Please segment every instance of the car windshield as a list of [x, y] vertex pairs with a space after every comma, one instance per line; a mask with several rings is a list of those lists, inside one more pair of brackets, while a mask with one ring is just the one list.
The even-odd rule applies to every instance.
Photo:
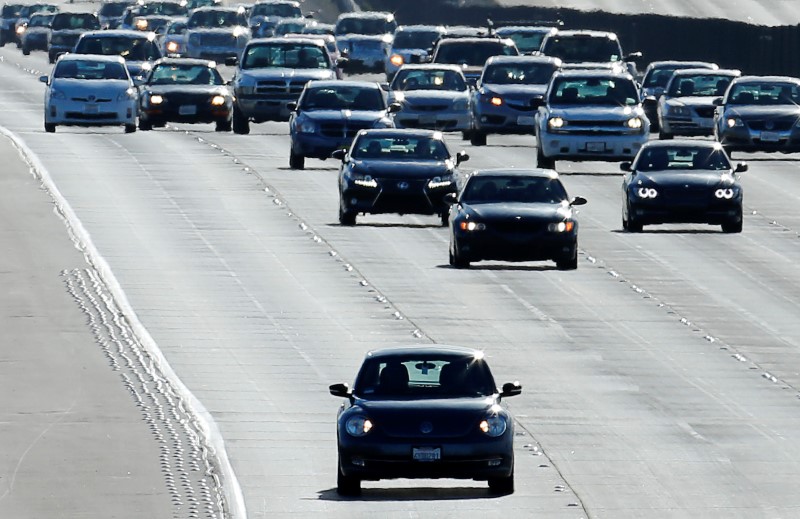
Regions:
[[435, 61], [438, 63], [444, 63], [471, 66], [483, 66], [487, 60], [491, 57], [499, 55], [518, 55], [519, 53], [515, 46], [507, 45], [501, 41], [493, 40], [488, 40], [484, 42], [471, 42], [452, 40], [452, 43], [446, 42], [442, 43], [436, 53]]
[[68, 60], [60, 61], [56, 66], [54, 72], [54, 78], [91, 80], [128, 80], [129, 78], [125, 67], [122, 63], [82, 60]]
[[54, 15], [34, 15], [31, 19], [28, 25], [30, 27], [47, 27], [51, 23]]
[[638, 92], [632, 80], [615, 77], [588, 77], [582, 78], [562, 77], [556, 79], [551, 87], [549, 102], [553, 105], [596, 105], [619, 106], [631, 106], [638, 104]]
[[241, 24], [243, 21], [238, 13], [234, 11], [212, 10], [208, 11], [196, 11], [192, 14], [187, 23], [187, 27], [191, 29], [200, 27], [207, 28], [213, 28], [234, 27]]
[[98, 12], [99, 16], [112, 17], [117, 17], [122, 15], [130, 4], [125, 3], [121, 2], [107, 2], [102, 4]]
[[518, 64], [497, 64], [487, 67], [483, 75], [483, 83], [495, 84], [544, 85], [548, 84], [557, 68], [553, 63], [540, 63]]
[[188, 0], [190, 1], [186, 4], [187, 10], [191, 10], [196, 9], [200, 7], [206, 7], [213, 6], [219, 3], [217, 0]]
[[709, 96], [720, 97], [724, 95], [733, 78], [731, 76], [714, 74], [702, 74], [682, 75], [683, 74], [674, 76], [668, 86], [668, 90], [667, 95], [671, 97], [702, 96]]
[[428, 136], [411, 136], [401, 135], [393, 136], [387, 135], [375, 136], [367, 134], [358, 137], [354, 143], [351, 154], [354, 159], [387, 160], [442, 161], [448, 159], [450, 155], [442, 140]]
[[393, 48], [398, 49], [428, 49], [432, 48], [436, 40], [440, 37], [441, 33], [437, 31], [403, 31], [401, 30], [394, 35]]
[[28, 7], [20, 14], [28, 17], [33, 13], [41, 12], [54, 13], [58, 12], [58, 6], [51, 4], [33, 4], [25, 7]]
[[274, 29], [275, 36], [290, 34], [299, 34], [306, 25], [306, 21], [282, 21], [277, 24]]
[[542, 50], [543, 54], [559, 58], [566, 63], [595, 62], [612, 62], [621, 60], [621, 50], [618, 40], [603, 36], [590, 36], [581, 35], [577, 36], [554, 36], [547, 39]]
[[739, 83], [732, 85], [728, 94], [727, 104], [734, 105], [798, 105], [800, 102], [800, 86], [794, 83], [776, 82], [765, 82], [761, 83]]
[[52, 30], [71, 30], [80, 29], [93, 30], [100, 29], [100, 25], [96, 15], [89, 13], [76, 13], [72, 14], [55, 15], [52, 24]]
[[119, 55], [127, 60], [134, 61], [148, 61], [158, 59], [160, 55], [154, 42], [145, 37], [140, 38], [118, 37], [100, 37], [81, 38], [74, 51], [79, 54]]
[[420, 90], [456, 91], [461, 92], [467, 90], [467, 85], [461, 73], [453, 70], [419, 69], [410, 69], [406, 68], [400, 70], [393, 79], [390, 89], [395, 90], [409, 91]]
[[538, 51], [546, 34], [544, 31], [530, 31], [519, 30], [515, 31], [503, 31], [498, 33], [505, 38], [509, 38], [513, 40], [520, 51], [524, 53], [529, 53], [534, 51]]
[[185, 22], [174, 22], [168, 26], [167, 34], [173, 35], [174, 34], [183, 34], [187, 31], [187, 27]]
[[363, 398], [388, 399], [449, 398], [482, 397], [491, 396], [497, 392], [496, 385], [487, 364], [483, 360], [461, 355], [436, 354], [396, 356], [368, 359], [361, 368], [357, 377], [353, 393]]
[[163, 63], [156, 66], [153, 70], [147, 84], [154, 85], [223, 85], [224, 81], [217, 69], [202, 65], [167, 64]]
[[381, 88], [376, 87], [362, 87], [342, 85], [330, 86], [310, 88], [306, 90], [300, 102], [300, 108], [307, 111], [320, 110], [341, 110], [345, 109], [354, 110], [376, 111], [385, 110], [386, 106]]
[[651, 171], [690, 170], [703, 170], [722, 171], [731, 169], [731, 164], [721, 147], [675, 146], [666, 147], [658, 146], [651, 146], [641, 150], [634, 166], [635, 171], [647, 172]]
[[396, 23], [393, 21], [388, 21], [383, 18], [365, 18], [352, 17], [348, 18], [343, 18], [338, 21], [335, 28], [335, 35], [357, 34], [366, 35], [376, 35], [389, 34], [393, 33], [396, 28]]
[[20, 13], [24, 6], [20, 4], [5, 4], [2, 9], [2, 17], [7, 18], [17, 17]]
[[142, 5], [139, 9], [137, 15], [142, 16], [160, 15], [167, 16], [186, 16], [188, 12], [187, 8], [179, 3], [167, 2], [153, 2]]
[[271, 16], [287, 18], [299, 18], [303, 16], [300, 8], [298, 5], [286, 3], [261, 3], [254, 6], [251, 12], [251, 16]]
[[509, 202], [516, 203], [536, 203], [559, 204], [567, 200], [567, 194], [561, 182], [556, 178], [532, 176], [528, 177], [518, 176], [488, 176], [474, 175], [468, 181], [461, 196], [461, 202], [472, 204]]
[[278, 67], [295, 68], [310, 68], [323, 69], [331, 67], [327, 56], [320, 47], [314, 45], [286, 43], [274, 44], [265, 43], [247, 47], [242, 63], [242, 69], [248, 69]]

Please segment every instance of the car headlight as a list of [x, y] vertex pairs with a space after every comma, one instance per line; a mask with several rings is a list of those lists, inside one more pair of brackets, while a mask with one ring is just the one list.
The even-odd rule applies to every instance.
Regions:
[[457, 111], [461, 111], [468, 110], [469, 106], [469, 101], [466, 99], [458, 99], [454, 101], [453, 106], [453, 110]]
[[129, 88], [123, 92], [120, 93], [117, 97], [117, 101], [123, 101], [132, 99], [136, 97], [136, 90], [133, 88]]
[[504, 103], [502, 98], [497, 96], [494, 96], [489, 99], [489, 103], [494, 106], [500, 106]]
[[404, 63], [404, 59], [402, 55], [397, 54], [393, 54], [390, 58], [390, 63], [395, 66], [399, 67], [403, 65]]
[[226, 100], [225, 96], [221, 95], [216, 95], [212, 97], [211, 101], [211, 105], [214, 106], [221, 106], [225, 105], [226, 101]]
[[487, 417], [479, 423], [479, 427], [482, 432], [492, 437], [498, 437], [505, 433], [507, 426], [507, 421], [505, 417], [501, 415], [493, 415]]
[[459, 228], [463, 231], [473, 232], [474, 231], [482, 231], [486, 229], [485, 223], [481, 223], [472, 221], [463, 221], [459, 223]]
[[345, 424], [345, 428], [348, 434], [352, 436], [359, 437], [366, 435], [373, 427], [372, 422], [365, 416], [358, 415], [348, 418]]
[[307, 119], [303, 119], [300, 123], [297, 124], [297, 131], [300, 133], [306, 133], [310, 134], [312, 133], [316, 133], [317, 129], [317, 125], [312, 121]]
[[626, 123], [627, 127], [628, 127], [632, 129], [641, 129], [643, 126], [643, 122], [641, 118], [639, 117], [634, 117], [629, 119], [628, 119]]
[[560, 233], [569, 232], [573, 231], [575, 225], [575, 221], [562, 221], [558, 222], [550, 223], [547, 228], [549, 232]]
[[566, 122], [563, 118], [559, 117], [551, 117], [548, 121], [548, 126], [553, 129], [559, 129], [564, 127], [566, 123]]
[[61, 91], [57, 89], [53, 88], [55, 89], [51, 89], [50, 94], [51, 99], [66, 99], [66, 98], [65, 94]]
[[148, 21], [145, 19], [140, 19], [136, 20], [135, 25], [136, 29], [143, 31], [147, 30], [148, 26]]
[[674, 116], [689, 116], [690, 114], [688, 107], [677, 105], [669, 106], [668, 114]]
[[645, 199], [650, 198], [655, 198], [659, 195], [657, 189], [644, 187], [639, 187], [636, 191], [637, 195], [641, 198]]
[[23, 25], [16, 27], [16, 33], [19, 35], [23, 34], [25, 32], [26, 28], [26, 26], [21, 26]]
[[369, 188], [377, 188], [379, 183], [369, 175], [353, 177], [353, 183], [359, 186]]
[[178, 43], [174, 41], [169, 41], [166, 46], [166, 50], [170, 53], [176, 53], [179, 51], [180, 47]]
[[742, 120], [738, 117], [728, 117], [726, 120], [726, 125], [730, 128], [738, 127], [742, 127], [744, 124]]
[[149, 96], [149, 104], [152, 105], [158, 105], [162, 104], [164, 100], [162, 96], [157, 94]]
[[431, 179], [428, 183], [428, 188], [433, 189], [437, 189], [451, 186], [453, 183], [452, 177], [438, 177], [438, 176]]
[[718, 188], [714, 193], [715, 197], [719, 199], [726, 199], [730, 200], [735, 196], [736, 192], [733, 188]]

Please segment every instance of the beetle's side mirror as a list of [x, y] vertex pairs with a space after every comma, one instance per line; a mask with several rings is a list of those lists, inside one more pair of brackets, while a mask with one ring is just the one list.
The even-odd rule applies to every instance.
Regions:
[[352, 395], [348, 384], [344, 383], [340, 383], [338, 384], [334, 384], [329, 386], [329, 390], [330, 394], [337, 397], [348, 398]]
[[571, 200], [570, 205], [573, 206], [577, 206], [584, 205], [587, 203], [587, 199], [584, 199], [586, 198], [580, 196], [576, 196]]
[[745, 162], [738, 162], [735, 167], [734, 172], [738, 173], [742, 173], [748, 171], [749, 168], [747, 163]]
[[225, 58], [224, 63], [227, 66], [236, 66], [238, 63], [238, 58], [235, 56], [230, 56]]
[[445, 204], [450, 205], [454, 205], [458, 202], [456, 193], [448, 193], [443, 196], [442, 200]]
[[47, 84], [49, 83], [49, 77], [45, 75], [46, 76], [40, 76], [39, 79], [40, 82]]
[[456, 158], [456, 164], [460, 164], [469, 160], [470, 156], [464, 151], [461, 151], [457, 153]]
[[517, 382], [510, 382], [503, 384], [502, 389], [500, 396], [502, 398], [520, 395], [522, 391], [522, 386]]
[[343, 149], [337, 149], [331, 153], [331, 158], [337, 159], [342, 161], [343, 162], [345, 161], [347, 154], [347, 150]]
[[621, 162], [619, 166], [620, 170], [624, 172], [630, 172], [632, 168], [632, 163], [627, 161], [623, 162]]
[[286, 106], [287, 110], [291, 112], [296, 112], [298, 109], [298, 104], [295, 102], [288, 102]]
[[723, 104], [723, 99], [722, 97], [718, 97], [718, 98], [713, 99], [712, 104], [715, 106], [722, 106]]
[[399, 103], [395, 102], [392, 102], [388, 107], [387, 111], [390, 113], [397, 113], [401, 111], [403, 106]]

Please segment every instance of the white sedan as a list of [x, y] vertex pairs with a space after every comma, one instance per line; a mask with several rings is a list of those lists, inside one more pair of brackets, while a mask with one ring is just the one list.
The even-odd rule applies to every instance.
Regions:
[[108, 56], [68, 54], [59, 58], [50, 76], [41, 76], [39, 80], [47, 85], [44, 106], [44, 123], [45, 131], [51, 133], [55, 131], [57, 125], [90, 126], [123, 125], [127, 134], [136, 131], [137, 114], [137, 90], [126, 68], [124, 59], [119, 56]]

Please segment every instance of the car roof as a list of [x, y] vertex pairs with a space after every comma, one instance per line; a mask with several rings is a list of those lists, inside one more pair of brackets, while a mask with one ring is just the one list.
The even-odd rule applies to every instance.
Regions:
[[381, 136], [428, 136], [432, 137], [435, 135], [441, 135], [441, 132], [435, 130], [417, 129], [385, 128], [387, 129], [367, 129], [359, 131], [358, 135], [367, 134]]
[[548, 36], [558, 37], [559, 36], [567, 36], [600, 37], [616, 40], [618, 39], [616, 33], [607, 31], [587, 30], [557, 30], [559, 31]]
[[493, 37], [465, 37], [463, 38], [452, 38], [440, 39], [438, 43], [440, 45], [460, 45], [491, 42], [498, 42], [504, 45], [514, 45], [513, 41], [507, 38]]
[[469, 177], [478, 176], [484, 177], [513, 176], [526, 177], [549, 178], [559, 178], [558, 174], [555, 170], [539, 168], [494, 168], [490, 169], [485, 169], [477, 170], [471, 173]]
[[696, 68], [690, 68], [686, 69], [679, 69], [674, 72], [674, 76], [705, 74], [722, 75], [734, 77], [740, 75], [741, 71], [737, 69], [718, 69]]
[[800, 78], [785, 76], [741, 76], [733, 81], [736, 83], [747, 83], [770, 82], [783, 82], [800, 83]]
[[557, 71], [554, 76], [571, 78], [569, 77], [596, 77], [600, 78], [613, 77], [618, 78], [633, 79], [629, 73], [625, 72], [619, 72], [612, 69], [574, 69], [572, 70], [565, 70]]
[[232, 12], [236, 13], [243, 12], [242, 8], [236, 7], [232, 7], [217, 5], [213, 6], [204, 6], [193, 10], [193, 13], [200, 12]]
[[313, 80], [306, 83], [306, 87], [333, 87], [342, 86], [373, 87], [376, 89], [382, 90], [379, 83], [365, 80]]
[[680, 66], [687, 66], [693, 68], [717, 69], [718, 65], [716, 63], [701, 61], [666, 60], [656, 61], [650, 63], [647, 68], [647, 72], [657, 67]]
[[120, 37], [134, 39], [148, 39], [153, 40], [156, 34], [149, 31], [143, 31], [120, 29], [107, 29], [105, 30], [98, 30], [88, 31], [81, 34], [82, 38], [92, 37], [109, 38]]
[[448, 70], [458, 72], [463, 74], [462, 66], [450, 64], [424, 63], [426, 64], [406, 64], [402, 65], [401, 69], [406, 70]]
[[289, 37], [291, 38], [278, 37], [254, 38], [248, 41], [248, 46], [255, 44], [273, 43], [286, 44], [297, 44], [298, 42], [312, 44], [321, 47], [325, 47], [325, 43], [323, 39], [319, 38], [314, 35], [306, 35], [308, 36], [303, 38], [297, 37]]
[[560, 58], [543, 55], [520, 55], [518, 56], [492, 56], [487, 61], [485, 65], [501, 63], [552, 63], [558, 66], [562, 66], [562, 61]]
[[369, 19], [385, 19], [390, 20], [394, 19], [394, 15], [390, 12], [374, 11], [363, 11], [357, 12], [343, 13], [339, 15], [338, 19], [356, 18]]
[[447, 29], [442, 25], [434, 25], [414, 24], [412, 25], [402, 25], [397, 28], [396, 32], [413, 32], [434, 31], [443, 32]]
[[508, 25], [496, 29], [495, 32], [499, 34], [502, 32], [506, 32], [527, 31], [533, 33], [549, 33], [557, 31], [557, 28], [553, 27], [544, 26], [524, 25]]
[[275, 4], [290, 4], [299, 6], [299, 2], [295, 0], [259, 0], [259, 1], [252, 5]]
[[476, 349], [459, 346], [439, 344], [420, 344], [418, 345], [411, 345], [391, 347], [384, 348], [368, 351], [365, 357], [372, 359], [390, 358], [396, 356], [403, 356], [423, 354], [454, 354], [466, 356], [472, 356], [483, 357], [483, 352]]
[[680, 147], [684, 148], [688, 147], [701, 148], [722, 149], [722, 145], [718, 141], [693, 139], [683, 138], [684, 139], [660, 140], [652, 140], [645, 143], [641, 149], [654, 148], [667, 148]]

